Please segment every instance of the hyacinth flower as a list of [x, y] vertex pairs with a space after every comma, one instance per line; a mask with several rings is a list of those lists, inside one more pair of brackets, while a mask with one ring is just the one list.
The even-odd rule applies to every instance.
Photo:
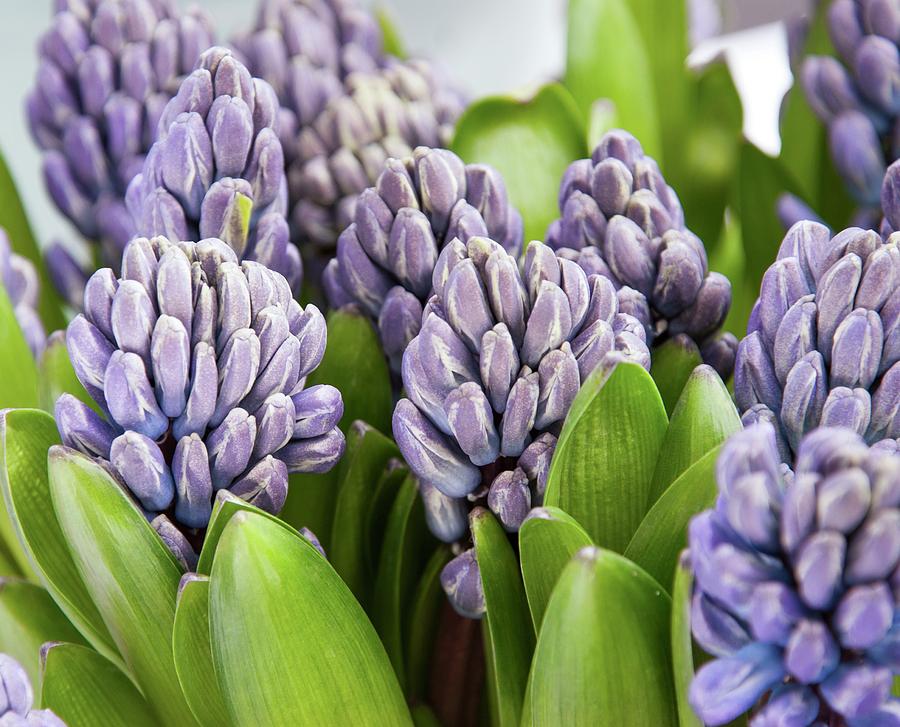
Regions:
[[850, 195], [863, 206], [877, 207], [885, 166], [898, 157], [897, 135], [900, 106], [900, 56], [897, 45], [900, 10], [896, 3], [855, 0], [835, 0], [829, 5], [827, 17], [830, 38], [840, 58], [811, 56], [804, 61], [800, 77], [806, 98], [814, 112], [827, 127], [832, 159]]
[[32, 263], [27, 259], [13, 252], [6, 232], [0, 227], [0, 281], [10, 301], [17, 321], [32, 354], [37, 358], [43, 350], [46, 342], [46, 335], [37, 310], [39, 291], [39, 285], [37, 273]]
[[764, 421], [734, 434], [724, 446], [717, 463], [718, 497], [715, 508], [694, 517], [689, 528], [690, 563], [695, 577], [690, 617], [695, 640], [715, 659], [699, 669], [690, 687], [689, 700], [705, 725], [721, 725], [751, 710], [755, 713], [751, 725], [894, 725], [900, 717], [900, 701], [890, 697], [893, 676], [900, 673], [900, 594], [897, 589], [900, 558], [900, 458], [895, 441], [884, 441], [870, 447], [855, 431], [821, 426], [805, 436], [798, 446], [793, 472], [780, 462], [774, 428]]
[[342, 455], [345, 442], [337, 424], [344, 410], [340, 393], [328, 384], [304, 388], [306, 376], [318, 366], [324, 352], [327, 333], [324, 318], [315, 306], [300, 307], [283, 276], [252, 261], [239, 262], [235, 251], [219, 239], [173, 243], [162, 237], [133, 239], [124, 252], [121, 280], [108, 268], [97, 271], [86, 284], [84, 312], [68, 324], [66, 343], [76, 375], [107, 416], [103, 417], [67, 393], [56, 402], [55, 415], [63, 444], [105, 461], [143, 509], [159, 534], [188, 567], [195, 558], [190, 545], [208, 524], [215, 493], [224, 489], [267, 511], [277, 514], [286, 500], [289, 472], [327, 472]]
[[515, 257], [519, 255], [522, 242], [522, 218], [509, 202], [504, 181], [497, 171], [486, 165], [465, 163], [449, 150], [420, 147], [404, 159], [389, 159], [374, 185], [361, 194], [355, 208], [354, 221], [338, 238], [337, 256], [330, 261], [323, 276], [323, 283], [330, 305], [335, 308], [354, 303], [376, 322], [384, 350], [394, 370], [399, 372], [402, 357], [407, 345], [420, 331], [424, 308], [433, 292], [434, 271], [443, 250], [452, 243], [463, 244], [475, 236], [490, 237]]
[[[588, 276], [576, 263], [557, 256], [547, 245], [534, 241], [528, 246], [521, 272], [516, 260], [501, 244], [484, 237], [472, 237], [466, 244], [454, 239], [442, 251], [432, 274], [433, 295], [426, 305], [421, 330], [410, 342], [402, 357], [402, 377], [406, 396], [396, 404], [392, 429], [400, 450], [418, 480], [430, 529], [442, 542], [465, 544], [470, 507], [482, 505], [491, 509], [508, 532], [516, 532], [533, 506], [541, 504], [560, 427], [583, 381], [599, 366], [611, 367], [620, 360], [635, 361], [649, 369], [649, 355], [640, 321], [620, 310], [613, 285], [604, 276]], [[478, 617], [485, 609], [474, 550], [466, 550], [446, 566], [440, 580], [453, 605], [463, 616]]]
[[699, 347], [702, 358], [726, 379], [732, 371], [737, 340], [732, 334], [719, 332], [731, 306], [731, 286], [726, 276], [709, 271], [705, 247], [700, 239], [685, 227], [683, 211], [675, 191], [667, 184], [654, 160], [644, 154], [639, 142], [625, 131], [610, 131], [601, 139], [590, 158], [573, 162], [565, 172], [559, 191], [560, 218], [549, 225], [546, 242], [563, 256], [578, 262], [588, 274], [601, 274], [615, 285], [621, 308], [643, 322], [650, 345], [658, 345], [675, 336], [687, 336]]
[[161, 235], [173, 240], [219, 239], [230, 245], [239, 258], [258, 262], [284, 276], [296, 293], [303, 275], [299, 253], [290, 240], [286, 218], [286, 187], [283, 151], [275, 129], [278, 121], [278, 101], [272, 88], [263, 80], [252, 77], [246, 67], [226, 48], [214, 47], [206, 50], [161, 114], [158, 137], [146, 158], [142, 171], [133, 178], [125, 197], [139, 236]]
[[49, 709], [33, 709], [34, 693], [28, 674], [18, 661], [6, 654], [0, 654], [0, 724], [15, 727], [66, 727], [66, 723]]
[[751, 315], [747, 334], [738, 347], [734, 383], [735, 399], [745, 424], [763, 420], [773, 423], [783, 459], [788, 463], [805, 433], [818, 426], [839, 426], [854, 430], [869, 442], [900, 437], [900, 247], [893, 237], [886, 242], [875, 232], [851, 227], [832, 237], [828, 228], [815, 222], [801, 222], [792, 227], [782, 242], [776, 259], [763, 276], [760, 295]]
[[[54, 203], [87, 240], [99, 242], [102, 263], [117, 267], [125, 244], [135, 231], [124, 201], [127, 186], [141, 168], [146, 154], [156, 137], [159, 117], [183, 77], [193, 68], [200, 53], [211, 45], [213, 35], [209, 19], [197, 9], [178, 14], [170, 0], [56, 0], [52, 25], [38, 43], [40, 58], [35, 86], [25, 102], [31, 134], [44, 153], [43, 168], [45, 183]], [[62, 293], [73, 296], [76, 306], [87, 276], [65, 248], [56, 243], [48, 253], [49, 270]]]

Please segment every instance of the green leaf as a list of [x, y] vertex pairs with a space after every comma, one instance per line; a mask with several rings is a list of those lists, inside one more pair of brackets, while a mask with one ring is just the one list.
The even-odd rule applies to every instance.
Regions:
[[429, 533], [425, 523], [423, 507], [414, 476], [409, 475], [403, 483], [388, 517], [383, 546], [374, 586], [374, 593], [371, 611], [373, 624], [381, 637], [401, 686], [406, 689], [408, 671], [405, 663], [407, 634], [403, 632], [409, 623], [408, 612], [417, 582], [427, 559], [438, 544]]
[[650, 371], [664, 404], [667, 415], [671, 415], [693, 370], [703, 362], [699, 349], [692, 339], [685, 335], [669, 339], [662, 345], [653, 349], [651, 369]]
[[371, 574], [377, 571], [389, 515], [402, 485], [408, 474], [408, 469], [401, 459], [390, 459], [379, 477], [372, 496], [368, 514], [365, 524], [365, 542], [367, 546], [367, 557], [366, 564]]
[[618, 0], [570, 0], [568, 7], [568, 35], [565, 84], [575, 98], [578, 106], [586, 118], [592, 103], [599, 98], [607, 98], [615, 102], [619, 123], [638, 138], [647, 153], [662, 163], [662, 142], [658, 121], [656, 90], [651, 66], [639, 27], [627, 4]]
[[35, 410], [11, 410], [0, 415], [0, 484], [6, 509], [11, 514], [17, 540], [28, 555], [19, 556], [29, 571], [33, 567], [50, 594], [68, 618], [98, 651], [115, 662], [121, 663], [114, 642], [77, 570], [54, 509], [49, 486], [47, 454], [50, 447], [60, 442], [55, 422], [46, 412]]
[[606, 133], [620, 126], [615, 105], [610, 99], [597, 99], [591, 104], [587, 132], [587, 144], [588, 150], [593, 150]]
[[339, 483], [332, 531], [334, 535], [326, 548], [330, 563], [347, 584], [364, 607], [368, 605], [371, 594], [371, 573], [367, 572], [368, 552], [368, 543], [365, 529], [371, 506], [375, 487], [389, 460], [401, 456], [393, 441], [363, 422], [353, 423], [355, 445], [347, 452], [345, 473]]
[[689, 687], [694, 674], [693, 655], [690, 613], [692, 574], [689, 567], [679, 563], [676, 569], [672, 591], [671, 640], [671, 651], [675, 691], [680, 727], [702, 727], [702, 724], [693, 711], [688, 700]]
[[250, 512], [236, 512], [227, 523], [219, 541], [210, 582], [210, 629], [215, 669], [231, 719], [235, 725], [258, 725], [262, 714], [268, 725], [352, 724], [357, 725], [411, 724], [411, 719], [384, 648], [356, 599], [326, 561], [300, 538], [272, 520]]
[[471, 104], [458, 121], [451, 147], [464, 161], [490, 164], [502, 174], [512, 203], [521, 213], [524, 223], [524, 241], [543, 240], [549, 224], [559, 216], [557, 201], [560, 181], [568, 165], [573, 161], [586, 156], [584, 125], [573, 100], [565, 88], [555, 83], [544, 86], [530, 99], [501, 96], [488, 97]]
[[307, 387], [319, 384], [331, 384], [341, 392], [344, 405], [344, 414], [340, 422], [341, 429], [346, 433], [353, 421], [362, 420], [386, 435], [391, 436], [391, 419], [393, 408], [392, 391], [389, 370], [375, 330], [370, 321], [363, 314], [351, 309], [331, 311], [327, 316], [328, 342], [321, 364], [309, 376]]
[[40, 665], [39, 654], [41, 645], [49, 641], [69, 641], [85, 643], [79, 633], [59, 609], [45, 589], [32, 583], [16, 579], [0, 579], [0, 653], [8, 654], [21, 663], [28, 673], [35, 692], [35, 702], [40, 702]]
[[441, 723], [437, 718], [432, 710], [426, 704], [419, 704], [412, 707], [411, 713], [415, 727], [442, 727]]
[[375, 9], [374, 13], [382, 34], [383, 48], [386, 54], [402, 59], [406, 59], [407, 55], [401, 36], [397, 29], [395, 24], [392, 19], [389, 12], [385, 7], [380, 6]]
[[590, 537], [576, 521], [563, 511], [553, 507], [544, 507], [540, 515], [526, 519], [519, 531], [519, 548], [522, 573], [535, 633], [539, 633], [544, 614], [552, 592], [563, 570], [574, 554], [584, 547], [592, 545]]
[[88, 405], [96, 411], [102, 413], [94, 400], [89, 396], [81, 383], [76, 376], [67, 352], [64, 335], [55, 335], [50, 337], [39, 362], [40, 407], [53, 414], [55, 403], [59, 396], [64, 393], [69, 393]]
[[175, 725], [196, 724], [185, 701], [175, 672], [171, 638], [174, 621], [177, 588], [182, 571], [177, 561], [131, 499], [100, 465], [83, 455], [61, 447], [53, 447], [49, 454], [50, 489], [55, 511], [77, 569], [112, 635], [119, 650], [147, 699], [156, 707], [163, 723]]
[[687, 543], [687, 528], [692, 517], [714, 504], [717, 492], [715, 478], [715, 464], [721, 447], [717, 446], [708, 452], [675, 480], [657, 501], [647, 514], [625, 551], [625, 555], [639, 565], [668, 588], [671, 584], [673, 572], [679, 552]]
[[704, 364], [693, 370], [674, 410], [660, 452], [654, 473], [651, 498], [653, 502], [684, 472], [704, 455], [727, 439], [729, 435], [742, 428], [740, 417], [727, 390], [715, 370]]
[[36, 407], [38, 403], [38, 382], [37, 369], [34, 359], [17, 321], [5, 289], [0, 285], [0, 408]]
[[633, 563], [613, 553], [596, 548], [588, 548], [579, 552], [563, 572], [550, 600], [537, 643], [529, 681], [529, 725], [585, 724], [600, 727], [662, 727], [678, 725], [670, 659], [669, 635], [670, 599], [656, 582]]
[[93, 727], [101, 724], [107, 727], [152, 727], [159, 724], [159, 719], [133, 684], [115, 665], [91, 649], [77, 644], [55, 642], [44, 653], [42, 707], [50, 709], [70, 727]]
[[60, 302], [47, 273], [43, 258], [38, 247], [22, 202], [7, 164], [2, 154], [0, 155], [0, 225], [6, 232], [13, 250], [33, 262], [38, 273], [40, 288], [40, 295], [38, 312], [47, 332], [66, 327]]
[[559, 507], [580, 523], [595, 543], [622, 552], [649, 508], [653, 471], [667, 427], [665, 408], [651, 376], [636, 363], [620, 363], [611, 370], [599, 367], [583, 384], [565, 420], [550, 470], [544, 504]]
[[182, 580], [178, 595], [172, 639], [176, 672], [187, 702], [199, 724], [209, 727], [221, 727], [230, 723], [214, 670], [209, 627], [209, 578], [202, 576]]
[[524, 587], [520, 576], [515, 554], [503, 528], [489, 510], [479, 507], [470, 513], [470, 524], [483, 587], [486, 610], [484, 616], [485, 638], [485, 656], [489, 673], [488, 700], [491, 706], [492, 724], [502, 727], [519, 723], [534, 642], [534, 635], [530, 619]]
[[[15, 557], [4, 539], [0, 536], [0, 578], [7, 577], [14, 578], [18, 578], [23, 576], [22, 570], [17, 562]], [[6, 517], [5, 510], [0, 516]], [[0, 506], [2, 506], [2, 499], [0, 499]]]
[[445, 601], [445, 596], [440, 583], [440, 575], [445, 565], [450, 561], [451, 555], [449, 547], [442, 544], [434, 551], [425, 567], [412, 598], [409, 610], [406, 665], [407, 671], [406, 694], [411, 702], [425, 697], [430, 664], [434, 652], [435, 636], [437, 629], [439, 612]]

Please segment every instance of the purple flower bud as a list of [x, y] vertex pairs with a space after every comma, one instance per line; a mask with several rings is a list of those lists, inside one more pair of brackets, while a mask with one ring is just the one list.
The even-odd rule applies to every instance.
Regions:
[[176, 501], [175, 510], [177, 519], [189, 527], [201, 528], [205, 526], [211, 516], [213, 488], [208, 451], [202, 439], [195, 433], [178, 440], [172, 462], [172, 468], [176, 491]]
[[344, 436], [340, 429], [335, 427], [324, 434], [316, 437], [300, 439], [294, 439], [276, 453], [277, 457], [284, 462], [289, 472], [316, 473], [321, 473], [329, 471], [343, 455], [346, 445]]
[[507, 470], [499, 474], [491, 484], [487, 499], [488, 506], [508, 532], [517, 532], [531, 508], [531, 492], [528, 478], [523, 470], [517, 468], [513, 470]]
[[28, 675], [23, 667], [15, 660], [6, 654], [0, 654], [0, 714], [10, 714], [25, 717], [31, 709], [34, 695]]
[[753, 720], [754, 727], [778, 727], [782, 725], [811, 725], [818, 714], [819, 702], [814, 692], [808, 687], [790, 684], [781, 686], [773, 690], [771, 695], [765, 706], [757, 714]]
[[283, 506], [287, 496], [288, 480], [288, 470], [285, 462], [272, 456], [267, 456], [256, 464], [246, 475], [233, 485], [232, 492], [268, 513], [278, 513]]
[[821, 686], [822, 695], [830, 707], [849, 720], [864, 717], [877, 709], [889, 698], [892, 681], [892, 675], [889, 669], [864, 664], [860, 665], [848, 665], [840, 666]]
[[169, 468], [158, 445], [151, 439], [135, 431], [127, 431], [112, 441], [110, 452], [110, 461], [122, 479], [144, 508], [153, 511], [161, 511], [167, 509], [174, 496], [174, 482]]
[[444, 568], [441, 574], [441, 585], [454, 609], [463, 617], [476, 619], [481, 617], [485, 610], [484, 596], [479, 567], [475, 555], [474, 548], [465, 551], [448, 563]]

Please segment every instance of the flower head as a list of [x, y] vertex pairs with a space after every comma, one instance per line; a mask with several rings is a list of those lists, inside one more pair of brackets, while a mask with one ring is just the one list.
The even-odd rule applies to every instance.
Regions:
[[344, 409], [339, 391], [325, 384], [304, 389], [305, 377], [318, 366], [324, 352], [327, 334], [324, 319], [315, 306], [300, 307], [282, 276], [253, 261], [240, 263], [233, 249], [218, 239], [173, 243], [161, 238], [135, 238], [126, 249], [119, 281], [109, 268], [93, 274], [85, 290], [85, 311], [70, 323], [66, 336], [68, 351], [78, 378], [106, 415], [102, 417], [70, 395], [63, 395], [56, 403], [56, 419], [64, 444], [108, 462], [168, 542], [182, 543], [180, 530], [195, 531], [207, 526], [215, 493], [224, 489], [276, 514], [286, 499], [289, 472], [326, 472], [341, 457], [345, 440], [337, 425]]
[[279, 111], [277, 97], [267, 82], [252, 77], [246, 67], [227, 49], [213, 46], [202, 54], [194, 71], [183, 82], [161, 114], [158, 138], [146, 157], [142, 171], [132, 180], [127, 193], [128, 207], [134, 217], [137, 234], [148, 236], [162, 235], [174, 240], [221, 239], [233, 248], [239, 259], [256, 261], [286, 277], [294, 290], [298, 288], [302, 273], [298, 250], [290, 242], [286, 218], [286, 185], [282, 147], [275, 130]]
[[645, 155], [638, 141], [625, 131], [611, 131], [602, 138], [590, 158], [573, 162], [564, 174], [559, 193], [560, 218], [552, 223], [547, 234], [547, 243], [561, 255], [576, 261], [590, 274], [599, 274], [609, 279], [617, 289], [621, 306], [644, 324], [649, 342], [655, 345], [669, 337], [686, 335], [696, 343], [707, 362], [725, 378], [730, 374], [737, 341], [732, 335], [718, 332], [731, 306], [731, 286], [726, 277], [708, 270], [707, 255], [702, 241], [685, 227], [683, 210], [674, 190], [667, 184], [654, 160]]
[[850, 227], [833, 237], [827, 227], [810, 221], [794, 224], [783, 241], [776, 260], [763, 276], [760, 295], [752, 314], [747, 334], [738, 347], [735, 375], [735, 400], [746, 424], [762, 419], [773, 423], [784, 459], [788, 462], [804, 434], [819, 425], [851, 428], [870, 441], [900, 437], [900, 248], [894, 236], [886, 242], [875, 232]]
[[886, 163], [898, 156], [895, 127], [900, 106], [900, 56], [897, 45], [900, 22], [900, 8], [890, 2], [867, 2], [863, 0], [834, 0], [830, 5], [827, 18], [830, 37], [839, 57], [809, 56], [803, 63], [800, 79], [808, 102], [821, 121], [828, 126], [831, 155], [849, 193], [863, 206], [877, 206]]
[[65, 723], [49, 709], [33, 709], [34, 694], [28, 674], [18, 661], [6, 654], [0, 654], [0, 723], [7, 725], [23, 725], [27, 727], [66, 727]]
[[[141, 168], [144, 157], [156, 137], [158, 120], [165, 106], [204, 49], [212, 43], [212, 32], [209, 18], [195, 9], [179, 15], [169, 0], [58, 0], [51, 26], [39, 42], [40, 59], [35, 86], [26, 102], [30, 130], [44, 153], [44, 177], [49, 192], [60, 211], [68, 217], [86, 239], [99, 241], [104, 263], [117, 266], [125, 243], [132, 237], [135, 227], [123, 201], [128, 184]], [[56, 248], [55, 260], [63, 259], [59, 265], [75, 265], [62, 248]]]
[[37, 310], [39, 291], [39, 283], [37, 273], [32, 263], [27, 259], [13, 252], [6, 232], [0, 227], [0, 284], [4, 288], [12, 306], [18, 324], [33, 355], [37, 358], [45, 347], [46, 335]]
[[418, 332], [423, 318], [423, 309], [433, 292], [433, 280], [440, 274], [437, 270], [442, 252], [452, 242], [457, 249], [464, 249], [464, 243], [474, 236], [487, 236], [497, 241], [507, 251], [517, 256], [521, 248], [522, 222], [518, 212], [510, 205], [502, 177], [491, 167], [478, 164], [466, 165], [449, 150], [418, 147], [410, 158], [388, 159], [375, 185], [361, 194], [355, 208], [353, 222], [339, 237], [336, 257], [326, 267], [323, 282], [330, 304], [335, 307], [355, 303], [377, 323], [383, 347], [395, 370], [399, 370], [404, 350]]
[[[485, 237], [471, 237], [466, 246], [456, 238], [445, 246], [433, 270], [432, 285], [434, 293], [423, 312], [421, 329], [408, 345], [402, 357], [402, 377], [407, 398], [399, 400], [393, 416], [393, 432], [401, 451], [419, 483], [431, 532], [445, 542], [461, 541], [466, 537], [468, 509], [479, 502], [491, 509], [509, 532], [516, 532], [533, 504], [540, 504], [561, 425], [582, 383], [599, 365], [609, 367], [625, 359], [650, 367], [643, 326], [633, 317], [620, 312], [613, 285], [603, 276], [588, 276], [576, 263], [559, 257], [540, 241], [529, 244], [522, 271], [505, 247]], [[476, 616], [484, 607], [471, 572], [477, 565], [472, 554], [449, 563], [441, 581], [459, 612]]]
[[690, 688], [690, 702], [705, 724], [723, 725], [764, 701], [754, 724], [812, 724], [817, 716], [826, 724], [894, 724], [878, 720], [897, 713], [898, 702], [890, 699], [892, 677], [900, 672], [900, 468], [900, 457], [895, 441], [868, 446], [856, 432], [823, 426], [806, 435], [799, 444], [793, 472], [780, 462], [774, 428], [761, 422], [733, 435], [724, 446], [717, 464], [718, 498], [715, 508], [695, 517], [689, 527], [690, 562], [695, 576], [690, 620], [696, 641], [716, 659], [699, 669]]

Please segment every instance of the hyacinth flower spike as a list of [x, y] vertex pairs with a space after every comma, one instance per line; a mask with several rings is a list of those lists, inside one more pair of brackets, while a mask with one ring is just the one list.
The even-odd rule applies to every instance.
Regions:
[[63, 444], [106, 462], [182, 562], [191, 567], [195, 556], [191, 547], [208, 523], [215, 494], [224, 489], [269, 512], [277, 514], [285, 502], [290, 472], [324, 472], [331, 468], [344, 452], [344, 437], [337, 425], [344, 411], [340, 392], [328, 385], [305, 387], [306, 376], [318, 366], [325, 349], [327, 333], [324, 318], [314, 305], [299, 306], [283, 276], [253, 261], [240, 263], [233, 249], [218, 239], [175, 243], [161, 238], [136, 238], [126, 247], [120, 280], [107, 268], [93, 274], [85, 290], [85, 312], [70, 323], [65, 340], [77, 377], [105, 413], [104, 418], [67, 393], [56, 402], [55, 416]]
[[[474, 506], [488, 506], [509, 533], [517, 531], [533, 505], [541, 504], [560, 427], [583, 381], [598, 367], [610, 368], [620, 361], [633, 361], [650, 368], [643, 326], [631, 315], [621, 312], [613, 285], [604, 276], [588, 275], [574, 262], [558, 256], [540, 241], [529, 244], [522, 269], [503, 245], [484, 237], [472, 237], [466, 244], [454, 239], [441, 252], [432, 277], [433, 296], [426, 304], [421, 329], [408, 345], [402, 357], [402, 377], [406, 396], [394, 408], [393, 433], [403, 455], [418, 481], [430, 530], [441, 540], [466, 548], [469, 510]], [[442, 584], [456, 610], [469, 617], [479, 617], [484, 607], [474, 550], [466, 550], [444, 568]]]

